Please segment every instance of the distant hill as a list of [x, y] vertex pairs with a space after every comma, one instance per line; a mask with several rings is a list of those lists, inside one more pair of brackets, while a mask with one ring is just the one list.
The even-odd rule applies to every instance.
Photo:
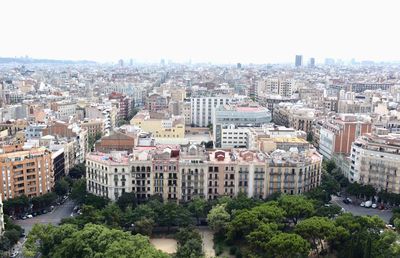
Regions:
[[24, 57], [19, 58], [0, 57], [0, 64], [12, 63], [29, 64], [56, 64], [96, 64], [96, 62], [87, 60], [65, 60], [45, 59], [23, 58]]

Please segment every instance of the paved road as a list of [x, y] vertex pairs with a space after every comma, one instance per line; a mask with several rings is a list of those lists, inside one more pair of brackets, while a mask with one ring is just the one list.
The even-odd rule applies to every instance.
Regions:
[[25, 232], [27, 235], [32, 228], [35, 223], [43, 224], [49, 224], [57, 225], [63, 218], [70, 217], [72, 212], [75, 205], [73, 201], [69, 200], [68, 199], [65, 203], [59, 206], [56, 206], [54, 210], [46, 214], [41, 215], [34, 217], [30, 219], [22, 220], [15, 220], [15, 223], [19, 225], [25, 229]]
[[[60, 223], [61, 219], [65, 218], [70, 217], [73, 211], [75, 204], [74, 202], [68, 199], [65, 203], [59, 206], [56, 206], [54, 210], [46, 214], [41, 215], [34, 217], [30, 219], [22, 220], [15, 220], [14, 223], [20, 226], [25, 229], [26, 236], [30, 231], [32, 229], [33, 225], [38, 223], [41, 224], [50, 224], [57, 225]], [[17, 251], [19, 254], [18, 258], [23, 258], [22, 252], [22, 248], [24, 244], [26, 239], [21, 239], [14, 247], [12, 252]]]
[[389, 221], [392, 216], [392, 211], [390, 210], [383, 210], [368, 208], [362, 207], [358, 205], [352, 204], [346, 204], [341, 201], [345, 198], [343, 197], [332, 196], [332, 198], [331, 202], [338, 205], [346, 210], [346, 212], [351, 212], [352, 214], [361, 216], [366, 215], [371, 215], [369, 216], [377, 215], [383, 220], [387, 223], [389, 223]]

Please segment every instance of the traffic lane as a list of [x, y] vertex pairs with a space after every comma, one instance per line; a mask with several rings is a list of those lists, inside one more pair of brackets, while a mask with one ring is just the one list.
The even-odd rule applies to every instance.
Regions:
[[389, 221], [392, 216], [392, 211], [390, 210], [382, 210], [370, 208], [361, 207], [361, 206], [353, 204], [346, 204], [341, 201], [345, 198], [339, 198], [341, 197], [333, 196], [331, 202], [345, 209], [347, 213], [348, 212], [351, 212], [353, 215], [362, 216], [368, 215], [371, 216], [377, 215], [378, 216], [387, 223], [389, 223]]
[[68, 199], [64, 204], [55, 207], [54, 210], [48, 213], [37, 216], [29, 219], [23, 220], [15, 220], [15, 224], [19, 225], [25, 229], [25, 234], [28, 234], [32, 228], [34, 224], [38, 223], [41, 224], [51, 224], [56, 225], [60, 223], [61, 219], [65, 218], [70, 217], [72, 212], [75, 205], [76, 204], [72, 201]]

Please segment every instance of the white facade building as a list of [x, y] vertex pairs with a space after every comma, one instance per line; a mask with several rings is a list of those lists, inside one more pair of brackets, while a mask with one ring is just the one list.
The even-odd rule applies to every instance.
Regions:
[[218, 96], [216, 97], [201, 97], [191, 98], [191, 122], [194, 126], [203, 127], [207, 127], [208, 125], [213, 123], [215, 114], [215, 109], [220, 106], [231, 103], [236, 103], [242, 101], [248, 97], [246, 96]]

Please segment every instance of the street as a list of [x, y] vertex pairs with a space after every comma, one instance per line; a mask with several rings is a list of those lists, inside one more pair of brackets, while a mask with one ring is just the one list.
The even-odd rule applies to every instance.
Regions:
[[[14, 223], [21, 226], [25, 230], [25, 234], [28, 235], [34, 224], [49, 224], [57, 225], [60, 223], [61, 219], [65, 218], [70, 217], [73, 211], [75, 204], [74, 202], [68, 199], [64, 204], [55, 207], [54, 210], [46, 214], [40, 215], [29, 219], [23, 220], [15, 220]], [[19, 258], [25, 257], [22, 255], [22, 248], [26, 239], [27, 238], [21, 238], [19, 242], [13, 247], [12, 253], [17, 251]]]
[[29, 231], [32, 229], [33, 225], [37, 223], [42, 224], [49, 224], [57, 225], [63, 218], [70, 217], [71, 214], [75, 205], [74, 202], [68, 199], [64, 204], [55, 207], [54, 210], [46, 214], [40, 215], [29, 219], [23, 220], [15, 220], [15, 224], [19, 225], [23, 228], [25, 229], [25, 234], [28, 235]]
[[389, 223], [389, 221], [392, 216], [392, 211], [390, 210], [382, 210], [362, 207], [357, 204], [346, 204], [341, 201], [345, 198], [344, 197], [332, 196], [332, 198], [331, 202], [345, 209], [346, 212], [349, 212], [353, 214], [353, 215], [357, 215], [361, 216], [368, 215], [372, 216], [376, 215], [378, 216], [387, 223]]

